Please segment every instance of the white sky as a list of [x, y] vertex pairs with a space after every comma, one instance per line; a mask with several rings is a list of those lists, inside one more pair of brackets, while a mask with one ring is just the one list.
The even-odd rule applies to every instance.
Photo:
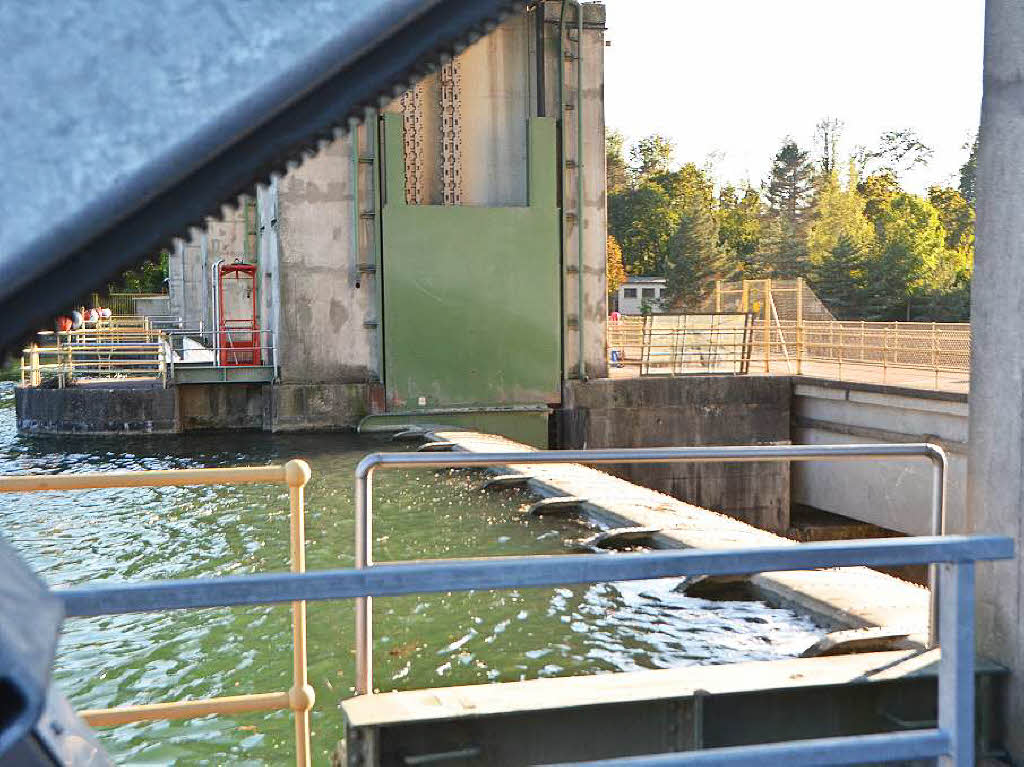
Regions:
[[811, 149], [815, 124], [826, 115], [846, 123], [840, 152], [845, 156], [856, 144], [876, 145], [881, 131], [911, 127], [935, 153], [929, 166], [905, 175], [904, 186], [919, 193], [932, 183], [956, 183], [959, 168], [968, 155], [962, 144], [973, 138], [980, 115], [984, 0], [606, 0], [608, 23], [606, 57], [606, 116], [608, 127], [621, 130], [629, 141], [657, 131], [677, 141], [676, 160], [703, 164], [710, 153], [723, 153], [714, 168], [719, 181], [740, 182], [748, 178], [756, 185], [767, 176], [771, 158], [787, 134], [806, 149]]

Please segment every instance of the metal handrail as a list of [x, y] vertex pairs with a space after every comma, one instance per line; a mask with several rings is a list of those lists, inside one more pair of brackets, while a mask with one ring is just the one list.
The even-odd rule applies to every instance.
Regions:
[[[131, 487], [190, 486], [230, 484], [287, 484], [289, 491], [290, 521], [290, 560], [292, 573], [305, 573], [304, 489], [311, 476], [309, 465], [303, 460], [292, 460], [281, 466], [141, 471], [47, 475], [24, 475], [0, 476], [0, 493], [14, 493]], [[143, 721], [193, 718], [216, 714], [230, 714], [259, 711], [292, 710], [295, 718], [296, 758], [298, 767], [308, 767], [310, 763], [310, 711], [315, 701], [315, 694], [308, 682], [306, 640], [306, 612], [304, 599], [292, 600], [293, 656], [293, 686], [287, 691], [79, 711], [78, 715], [92, 726], [106, 726]], [[69, 617], [85, 614], [70, 609], [65, 614]], [[66, 589], [62, 593], [73, 593], [75, 589]]]
[[940, 615], [941, 656], [939, 674], [938, 727], [919, 731], [831, 738], [606, 761], [589, 764], [626, 765], [744, 765], [759, 762], [791, 764], [850, 764], [882, 760], [945, 757], [943, 764], [967, 767], [974, 761], [974, 564], [979, 561], [1013, 558], [1014, 543], [1011, 538], [991, 536], [952, 536], [827, 542], [765, 548], [716, 551], [674, 550], [612, 557], [597, 555], [525, 556], [479, 560], [434, 561], [307, 573], [249, 575], [55, 589], [69, 617], [165, 610], [354, 598], [363, 600], [408, 594], [544, 586], [713, 574], [722, 575], [832, 567], [941, 563], [942, 590], [949, 602]]
[[[927, 443], [902, 443], [895, 444], [721, 446], [478, 453], [375, 453], [365, 456], [355, 469], [355, 567], [361, 569], [372, 567], [372, 475], [377, 470], [404, 468], [445, 468], [490, 467], [511, 465], [587, 463], [592, 464], [634, 463], [723, 462], [839, 460], [928, 459], [932, 464], [931, 533], [938, 536], [946, 534], [945, 518], [947, 458], [941, 447]], [[356, 693], [365, 694], [373, 691], [372, 652], [372, 601], [368, 598], [356, 598]], [[929, 646], [936, 644], [939, 589], [936, 567], [930, 568]]]

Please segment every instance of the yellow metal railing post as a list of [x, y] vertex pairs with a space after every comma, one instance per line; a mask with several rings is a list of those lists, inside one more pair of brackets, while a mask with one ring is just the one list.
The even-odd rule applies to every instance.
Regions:
[[771, 278], [763, 280], [762, 296], [763, 336], [764, 358], [764, 373], [770, 373], [771, 335], [771, 314], [770, 310], [771, 302]]
[[[293, 619], [293, 686], [288, 693], [290, 709], [294, 712], [296, 745], [296, 763], [298, 767], [307, 767], [311, 764], [310, 745], [310, 711], [315, 701], [314, 689], [308, 684], [306, 633], [306, 602], [296, 600], [292, 603]], [[289, 490], [291, 529], [291, 571], [295, 573], [305, 573], [304, 503], [304, 488], [311, 475], [310, 466], [303, 460], [291, 460], [284, 467]]]
[[41, 382], [41, 375], [39, 367], [39, 348], [37, 343], [33, 342], [30, 348], [30, 386], [39, 386]]
[[714, 293], [715, 299], [715, 313], [722, 313], [722, 295], [721, 280], [715, 280], [715, 289]]
[[[0, 494], [30, 492], [133, 487], [192, 486], [243, 483], [286, 483], [289, 488], [290, 510], [290, 549], [291, 571], [300, 573], [305, 571], [304, 489], [311, 476], [310, 466], [303, 460], [293, 460], [282, 466], [165, 470], [48, 475], [9, 475], [0, 477]], [[212, 715], [292, 710], [295, 716], [296, 760], [299, 767], [309, 767], [311, 760], [309, 713], [315, 701], [314, 691], [308, 683], [305, 601], [297, 601], [292, 604], [294, 685], [286, 692], [261, 693], [197, 700], [188, 700], [79, 711], [79, 716], [91, 726], [110, 726], [135, 722], [194, 718]]]

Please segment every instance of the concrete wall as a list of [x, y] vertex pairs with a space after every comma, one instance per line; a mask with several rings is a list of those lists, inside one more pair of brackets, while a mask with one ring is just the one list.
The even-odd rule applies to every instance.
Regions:
[[[862, 384], [793, 379], [792, 438], [795, 444], [837, 444], [894, 442], [933, 442], [945, 448], [949, 459], [947, 510], [948, 530], [958, 533], [965, 529], [967, 466], [968, 408], [965, 395]], [[792, 465], [792, 501], [911, 535], [930, 535], [931, 464], [925, 460], [891, 461], [807, 462]]]
[[60, 389], [18, 387], [15, 392], [17, 422], [19, 431], [30, 433], [88, 433], [99, 434], [122, 433], [176, 433], [179, 429], [178, 406], [176, 391], [158, 386], [111, 384], [107, 386], [85, 386]]
[[373, 279], [368, 279], [358, 271], [358, 255], [352, 249], [353, 195], [350, 137], [332, 142], [317, 155], [279, 180], [277, 195], [280, 303], [278, 363], [282, 383], [365, 383], [378, 378], [376, 327], [367, 327], [365, 323], [375, 311], [376, 291]]
[[[575, 381], [565, 383], [563, 409], [558, 415], [558, 448], [578, 448], [684, 446], [788, 443], [790, 436], [790, 386], [788, 378], [713, 376]], [[789, 527], [790, 471], [788, 463], [741, 463], [729, 464], [622, 465], [610, 468], [615, 475], [703, 507], [729, 514], [769, 530], [784, 531]]]
[[265, 400], [267, 387], [262, 384], [190, 384], [173, 387], [178, 397], [181, 431], [232, 429], [261, 429], [268, 428]]
[[[605, 327], [608, 312], [606, 270], [607, 212], [605, 159], [604, 70], [605, 6], [598, 4], [584, 4], [584, 30], [582, 47], [583, 73], [582, 98], [577, 92], [575, 62], [564, 66], [558, 56], [560, 3], [545, 3], [545, 103], [547, 116], [559, 117], [558, 86], [560, 77], [566, 76], [565, 101], [580, 110], [583, 134], [582, 172], [584, 181], [582, 227], [570, 220], [563, 234], [564, 285], [563, 289], [564, 341], [564, 364], [566, 377], [578, 376], [579, 353], [578, 310], [579, 285], [583, 284], [583, 334], [587, 377], [600, 378], [607, 375]], [[565, 158], [577, 161], [577, 129], [576, 110], [564, 110], [565, 124], [563, 150]], [[575, 212], [577, 203], [576, 170], [563, 170], [562, 204], [567, 211]], [[584, 265], [582, 277], [576, 273], [577, 243], [581, 235], [584, 247]], [[567, 25], [575, 22], [575, 11], [571, 7], [566, 10]]]
[[1007, 535], [1015, 539], [1017, 557], [1008, 563], [984, 564], [978, 568], [978, 636], [981, 649], [1009, 667], [1012, 674], [1007, 684], [1008, 722], [1019, 724], [1008, 728], [1008, 746], [1013, 763], [1024, 763], [1024, 683], [1024, 541], [1022, 502], [1024, 495], [1024, 315], [1021, 311], [1021, 285], [1024, 280], [1024, 185], [1021, 165], [1024, 157], [1024, 113], [1021, 109], [1024, 65], [1024, 10], [1018, 0], [990, 0], [986, 3], [984, 85], [978, 166], [977, 243], [972, 290], [972, 332], [969, 506], [967, 530], [971, 532]]

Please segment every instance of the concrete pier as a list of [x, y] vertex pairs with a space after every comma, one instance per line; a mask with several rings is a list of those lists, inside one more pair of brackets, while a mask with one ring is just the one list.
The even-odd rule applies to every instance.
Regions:
[[[457, 450], [472, 452], [523, 452], [524, 462], [507, 468], [530, 476], [530, 488], [543, 497], [578, 497], [586, 500], [581, 507], [587, 516], [602, 526], [659, 528], [661, 532], [651, 538], [656, 547], [671, 548], [730, 549], [800, 544], [719, 513], [695, 506], [579, 464], [552, 465], [531, 465], [528, 458], [532, 448], [498, 436], [475, 432], [438, 429], [429, 433], [429, 439], [451, 441]], [[928, 626], [928, 592], [923, 588], [867, 568], [860, 567], [809, 571], [757, 574], [750, 579], [756, 593], [770, 603], [792, 607], [809, 614], [834, 629], [878, 627], [909, 634], [900, 646], [923, 648]]]
[[1024, 315], [1021, 311], [1021, 286], [1024, 282], [1024, 185], [1021, 166], [1024, 161], [1024, 80], [1024, 13], [1018, 0], [988, 0], [986, 8], [984, 86], [978, 169], [977, 244], [972, 290], [973, 350], [971, 368], [968, 498], [968, 531], [1012, 536], [1018, 544], [1016, 560], [978, 568], [978, 634], [981, 649], [1011, 667], [1006, 721], [1019, 723], [1009, 729], [1007, 746], [1015, 764], [1024, 759], [1024, 687], [1024, 563], [1021, 556], [1024, 486]]

